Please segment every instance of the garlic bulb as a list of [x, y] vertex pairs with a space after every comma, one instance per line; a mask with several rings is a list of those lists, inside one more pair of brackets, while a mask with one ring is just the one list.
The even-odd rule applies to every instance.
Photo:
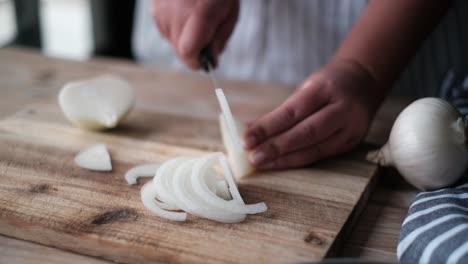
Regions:
[[415, 101], [403, 110], [397, 118], [392, 128], [388, 142], [379, 150], [368, 154], [367, 159], [384, 166], [394, 166], [407, 181], [419, 189], [430, 190], [444, 187], [453, 184], [462, 177], [468, 166], [467, 133], [467, 127], [460, 113], [446, 101], [438, 98], [426, 98]]

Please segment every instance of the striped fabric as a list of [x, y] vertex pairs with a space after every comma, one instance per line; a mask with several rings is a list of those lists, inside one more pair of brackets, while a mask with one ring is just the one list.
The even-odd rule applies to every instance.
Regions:
[[402, 225], [399, 244], [397, 250], [398, 257], [401, 262], [410, 263], [448, 263], [452, 264], [459, 263], [468, 263], [468, 183], [458, 187], [429, 192], [423, 192], [417, 195], [415, 200], [411, 206], [408, 215]]
[[466, 118], [468, 115], [468, 75], [463, 79], [456, 80], [456, 75], [453, 71], [449, 71], [446, 77], [441, 86], [440, 93], [440, 97], [448, 101], [460, 111], [462, 115]]
[[[217, 74], [232, 79], [248, 79], [264, 81], [276, 81], [292, 85], [297, 84], [328, 61], [334, 53], [358, 16], [359, 16], [368, 0], [241, 0], [240, 16], [234, 32], [222, 57]], [[393, 94], [410, 96], [417, 98], [427, 96], [439, 96], [439, 88], [448, 71], [452, 69], [457, 79], [467, 74], [468, 54], [468, 0], [455, 0], [451, 9], [445, 18], [429, 37], [403, 73], [394, 88]], [[144, 64], [184, 69], [186, 68], [176, 57], [170, 45], [159, 33], [150, 14], [152, 0], [139, 0], [136, 10], [133, 47], [136, 58]]]

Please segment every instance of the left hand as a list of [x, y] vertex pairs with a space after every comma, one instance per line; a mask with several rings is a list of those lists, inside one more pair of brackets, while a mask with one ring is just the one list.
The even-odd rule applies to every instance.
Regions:
[[244, 136], [245, 148], [251, 151], [250, 160], [255, 167], [266, 169], [275, 169], [297, 167], [307, 165], [321, 159], [347, 151], [358, 144], [365, 136], [373, 116], [383, 98], [377, 92], [375, 81], [365, 69], [356, 63], [348, 61], [332, 61], [326, 66], [310, 76], [284, 103], [274, 110], [250, 124]]

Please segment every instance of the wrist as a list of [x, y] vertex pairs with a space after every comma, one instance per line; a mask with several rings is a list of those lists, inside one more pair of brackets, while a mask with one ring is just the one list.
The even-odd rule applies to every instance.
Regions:
[[358, 96], [368, 107], [372, 115], [375, 113], [382, 103], [391, 87], [391, 85], [379, 81], [373, 71], [357, 60], [349, 58], [339, 57], [335, 56], [325, 65], [325, 69], [328, 69], [332, 71], [338, 71], [344, 73], [348, 76], [350, 81], [353, 81]]

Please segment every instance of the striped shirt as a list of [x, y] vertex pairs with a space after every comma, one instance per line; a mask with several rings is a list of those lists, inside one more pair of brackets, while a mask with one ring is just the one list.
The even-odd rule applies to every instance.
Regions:
[[454, 188], [441, 189], [437, 191], [423, 192], [417, 195], [415, 200], [410, 207], [408, 215], [402, 225], [400, 237], [400, 241], [397, 248], [397, 253], [399, 260], [405, 263], [449, 263], [451, 264], [468, 262], [468, 183]]
[[[217, 71], [218, 75], [231, 79], [246, 79], [264, 81], [274, 81], [292, 85], [297, 84], [328, 61], [337, 49], [354, 22], [367, 4], [367, 0], [287, 0], [242, 0], [239, 18], [235, 29], [221, 58], [221, 63]], [[447, 15], [427, 39], [405, 70], [393, 90], [393, 94], [410, 96], [416, 98], [428, 96], [440, 96], [440, 88], [450, 69], [456, 75], [455, 83], [461, 83], [464, 76], [468, 71], [468, 0], [455, 0]], [[137, 2], [133, 41], [133, 47], [136, 58], [144, 64], [157, 65], [179, 69], [186, 69], [177, 58], [171, 46], [159, 33], [151, 15], [151, 0], [141, 0]]]

